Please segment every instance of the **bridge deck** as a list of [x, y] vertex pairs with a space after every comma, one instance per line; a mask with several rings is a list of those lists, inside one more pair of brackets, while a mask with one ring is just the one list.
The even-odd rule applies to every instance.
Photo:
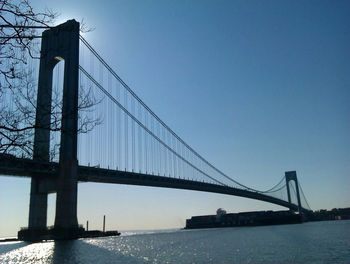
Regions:
[[[260, 193], [231, 187], [208, 183], [174, 178], [169, 177], [145, 174], [133, 172], [122, 171], [83, 166], [78, 166], [78, 179], [82, 182], [95, 182], [121, 184], [148, 186], [191, 190], [209, 192], [237, 196], [259, 200], [279, 205], [297, 211], [297, 205], [291, 204], [286, 201]], [[0, 158], [0, 175], [7, 175], [25, 177], [50, 177], [55, 178], [58, 173], [58, 163], [52, 162], [38, 162], [33, 160], [10, 157], [1, 155]], [[309, 210], [303, 208], [305, 212]]]

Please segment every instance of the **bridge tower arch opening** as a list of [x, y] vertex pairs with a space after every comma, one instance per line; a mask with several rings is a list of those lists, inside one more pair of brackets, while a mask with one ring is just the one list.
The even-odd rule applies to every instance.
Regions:
[[52, 90], [52, 103], [51, 110], [52, 108], [51, 119], [50, 142], [50, 161], [55, 162], [59, 162], [59, 152], [61, 140], [61, 116], [59, 116], [62, 110], [63, 92], [64, 75], [65, 61], [63, 58], [57, 57], [58, 62], [56, 64], [53, 69]]
[[300, 197], [299, 188], [296, 171], [288, 171], [286, 172], [285, 173], [286, 184], [287, 190], [288, 202], [291, 203], [291, 198], [290, 185], [290, 181], [294, 181], [296, 192], [298, 207], [298, 209], [299, 215], [302, 211], [301, 202]]
[[42, 37], [38, 88], [36, 118], [36, 127], [34, 137], [34, 146], [33, 159], [41, 161], [50, 161], [50, 128], [52, 113], [52, 92], [53, 70], [57, 63], [64, 60], [64, 66], [62, 112], [59, 157], [59, 170], [57, 179], [52, 179], [32, 176], [30, 200], [29, 221], [28, 229], [41, 229], [46, 228], [47, 220], [47, 197], [49, 192], [57, 192], [56, 201], [55, 228], [62, 237], [70, 237], [75, 235], [74, 230], [78, 230], [77, 213], [77, 170], [78, 166], [77, 153], [78, 102], [79, 47], [79, 23], [74, 20], [69, 20], [67, 22], [43, 32]]

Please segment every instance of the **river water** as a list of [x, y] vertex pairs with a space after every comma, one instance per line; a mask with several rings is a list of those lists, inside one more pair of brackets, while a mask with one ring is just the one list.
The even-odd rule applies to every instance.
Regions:
[[292, 225], [267, 226], [193, 230], [176, 230], [142, 234], [135, 234], [125, 233], [118, 237], [83, 239], [72, 241], [34, 243], [16, 242], [0, 244], [0, 263], [53, 263], [57, 264], [66, 263], [169, 263], [282, 263], [350, 263], [350, 220], [345, 221], [336, 221], [314, 222]]

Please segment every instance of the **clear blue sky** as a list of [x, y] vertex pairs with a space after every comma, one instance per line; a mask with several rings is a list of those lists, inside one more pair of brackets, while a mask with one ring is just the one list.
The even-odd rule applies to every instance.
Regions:
[[[177, 133], [195, 149], [224, 172], [243, 184], [260, 189], [269, 188], [278, 181], [287, 170], [295, 170], [312, 209], [343, 207], [350, 206], [350, 41], [350, 1], [135, 1], [57, 1], [37, 0], [31, 2], [37, 10], [47, 7], [61, 14], [57, 24], [72, 18], [81, 19], [96, 30], [84, 35], [90, 43], [106, 60], [135, 92]], [[107, 214], [107, 227], [111, 229], [142, 229], [184, 227], [186, 217], [199, 214], [213, 214], [217, 208], [222, 207], [231, 212], [254, 210], [283, 209], [269, 204], [253, 200], [209, 193], [133, 186], [84, 183], [79, 185], [78, 219], [82, 225], [89, 219], [91, 228], [101, 228], [103, 214]], [[0, 177], [0, 236], [15, 234], [20, 226], [27, 226], [30, 184], [29, 179]], [[49, 224], [53, 224], [55, 195], [49, 195]]]

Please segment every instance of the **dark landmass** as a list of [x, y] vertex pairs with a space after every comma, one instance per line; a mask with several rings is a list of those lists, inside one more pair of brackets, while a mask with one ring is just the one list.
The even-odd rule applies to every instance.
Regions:
[[21, 241], [19, 239], [15, 238], [7, 238], [3, 239], [0, 239], [0, 243], [3, 242], [10, 242]]
[[284, 224], [295, 224], [303, 222], [300, 215], [289, 211], [256, 211], [252, 212], [232, 213], [227, 213], [223, 210], [218, 209], [217, 213], [216, 215], [194, 216], [186, 220], [186, 225], [185, 229], [206, 228], [228, 227], [245, 226], [277, 225]]
[[328, 210], [311, 211], [306, 214], [297, 214], [291, 211], [259, 211], [235, 213], [226, 213], [224, 209], [219, 208], [216, 215], [194, 216], [186, 220], [186, 225], [185, 229], [208, 228], [228, 227], [249, 226], [275, 225], [288, 224], [296, 224], [309, 221], [341, 220], [350, 219], [350, 208], [343, 208]]
[[348, 208], [334, 208], [331, 210], [327, 210], [323, 209], [314, 211], [307, 214], [306, 217], [306, 221], [320, 221], [339, 220], [349, 220], [350, 218], [350, 207]]

